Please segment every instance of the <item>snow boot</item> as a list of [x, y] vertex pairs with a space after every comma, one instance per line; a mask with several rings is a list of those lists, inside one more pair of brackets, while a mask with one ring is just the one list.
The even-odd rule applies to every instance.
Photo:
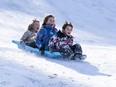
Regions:
[[85, 55], [80, 54], [82, 53], [76, 53], [75, 55], [74, 53], [73, 59], [76, 60], [82, 60], [86, 59], [87, 56]]

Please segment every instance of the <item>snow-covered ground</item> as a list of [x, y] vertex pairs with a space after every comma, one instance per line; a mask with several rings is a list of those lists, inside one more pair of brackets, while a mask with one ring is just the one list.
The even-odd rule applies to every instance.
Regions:
[[115, 87], [116, 83], [116, 68], [115, 70], [116, 65], [116, 61], [115, 57], [116, 51], [116, 47], [111, 47], [97, 46], [93, 46], [83, 45], [83, 49], [84, 49], [86, 54], [88, 55], [88, 59], [82, 62], [71, 61], [67, 61], [54, 59], [44, 58], [32, 53], [26, 52], [19, 49], [16, 49], [16, 47], [1, 47], [0, 54], [0, 87]]
[[[110, 2], [107, 0], [63, 0], [60, 3], [59, 0], [0, 0], [0, 87], [115, 87], [116, 85], [116, 60], [115, 56], [116, 52], [116, 34], [115, 36], [116, 31], [115, 27], [116, 27], [116, 0], [110, 0]], [[54, 14], [56, 18], [56, 23], [58, 28], [60, 29], [65, 20], [70, 21], [74, 24], [74, 28], [73, 35], [76, 37], [74, 41], [81, 43], [84, 52], [88, 57], [84, 62], [68, 61], [55, 59], [45, 58], [33, 53], [28, 52], [18, 49], [16, 45], [11, 42], [14, 39], [19, 40], [22, 35], [33, 18], [37, 18], [42, 22], [44, 16], [51, 13]]]

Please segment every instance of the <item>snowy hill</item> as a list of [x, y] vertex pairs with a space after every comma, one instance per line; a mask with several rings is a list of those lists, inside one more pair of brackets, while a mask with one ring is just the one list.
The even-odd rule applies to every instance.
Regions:
[[[61, 0], [63, 1], [55, 0], [0, 0], [0, 87], [115, 87], [116, 83], [116, 69], [115, 71], [116, 63], [115, 55], [116, 53], [116, 33], [115, 35], [116, 29], [115, 30], [116, 25], [116, 0], [110, 0], [110, 2], [107, 0]], [[33, 18], [36, 18], [42, 22], [43, 17], [48, 14], [54, 14], [56, 18], [56, 23], [58, 28], [60, 29], [65, 20], [70, 21], [74, 24], [74, 29], [73, 34], [76, 38], [75, 37], [75, 41], [81, 43], [83, 48], [84, 53], [87, 54], [88, 58], [82, 62], [68, 61], [52, 59], [48, 58], [44, 58], [33, 53], [26, 52], [17, 48], [17, 46], [11, 42], [14, 39], [19, 40], [22, 35]]]
[[[70, 21], [74, 24], [74, 32], [79, 33], [77, 34], [78, 35], [74, 34], [78, 39], [80, 43], [90, 43], [107, 44], [111, 44], [116, 45], [116, 39], [115, 41], [116, 36], [115, 31], [116, 33], [116, 28], [115, 30], [116, 24], [116, 10], [115, 12], [116, 4], [115, 6], [116, 1], [114, 0], [109, 1], [111, 2], [104, 0], [94, 0], [96, 1], [90, 0], [68, 0], [60, 2], [58, 1], [60, 0], [26, 0], [22, 1], [18, 0], [14, 0], [8, 1], [10, 0], [3, 0], [5, 1], [1, 1], [0, 6], [1, 16], [2, 18], [0, 23], [3, 25], [4, 21], [10, 18], [9, 22], [10, 21], [12, 21], [14, 23], [20, 25], [17, 27], [20, 27], [26, 30], [28, 23], [30, 23], [30, 22], [32, 18], [36, 18], [42, 21], [44, 16], [47, 14], [54, 14], [56, 18], [56, 23], [58, 28], [60, 29], [65, 20]], [[7, 24], [10, 26], [12, 26], [12, 24], [9, 24], [8, 20], [6, 23]], [[22, 36], [22, 33], [21, 34]]]

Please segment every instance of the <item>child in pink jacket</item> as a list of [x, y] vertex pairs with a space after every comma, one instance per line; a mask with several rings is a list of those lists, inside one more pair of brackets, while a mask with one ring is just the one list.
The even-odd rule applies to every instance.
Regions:
[[84, 58], [84, 56], [82, 54], [82, 49], [80, 45], [81, 44], [73, 44], [73, 40], [74, 38], [71, 34], [71, 33], [73, 29], [73, 25], [70, 23], [67, 22], [63, 25], [62, 30], [63, 31], [58, 31], [58, 33], [51, 38], [49, 42], [49, 51], [54, 52], [60, 52], [63, 57], [66, 58], [73, 60], [78, 59], [80, 60]]

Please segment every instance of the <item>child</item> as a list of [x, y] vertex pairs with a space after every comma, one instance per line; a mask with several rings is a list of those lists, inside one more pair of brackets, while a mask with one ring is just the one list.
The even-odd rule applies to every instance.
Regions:
[[53, 15], [49, 15], [47, 16], [46, 16], [43, 22], [42, 27], [38, 33], [37, 34], [36, 43], [41, 52], [42, 56], [44, 54], [44, 50], [49, 50], [48, 44], [51, 37], [56, 34], [58, 30], [55, 28], [55, 19]]
[[68, 58], [72, 60], [75, 60], [77, 57], [80, 61], [84, 56], [82, 54], [82, 49], [80, 45], [78, 44], [74, 44], [73, 46], [73, 36], [71, 34], [73, 27], [74, 26], [70, 23], [66, 22], [63, 26], [62, 29], [62, 33], [61, 31], [57, 31], [59, 32], [51, 38], [49, 42], [49, 49], [52, 53], [54, 51], [62, 53], [60, 54], [63, 55], [64, 58]]
[[28, 30], [24, 33], [20, 41], [20, 43], [23, 43], [24, 41], [25, 44], [34, 48], [38, 48], [37, 47], [35, 43], [35, 41], [37, 34], [38, 29], [39, 31], [40, 26], [40, 22], [38, 20], [34, 19], [32, 23], [28, 26]]

